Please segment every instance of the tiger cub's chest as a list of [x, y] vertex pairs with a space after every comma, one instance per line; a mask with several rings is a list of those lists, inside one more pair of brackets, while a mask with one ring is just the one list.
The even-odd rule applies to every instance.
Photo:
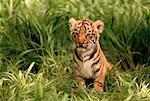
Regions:
[[85, 62], [80, 63], [78, 69], [79, 67], [81, 76], [88, 79], [88, 78], [92, 78], [94, 74], [93, 72], [92, 63], [94, 61], [90, 60]]
[[[83, 53], [77, 55], [81, 55], [80, 56], [74, 55], [74, 57], [75, 61], [76, 61], [74, 65], [75, 65], [76, 68], [78, 68], [80, 76], [85, 78], [88, 79], [96, 77], [95, 76], [95, 72], [94, 74], [95, 69], [99, 68], [99, 64], [95, 65], [93, 65], [94, 61], [95, 60], [97, 56], [94, 56], [96, 55], [91, 53], [93, 53], [93, 50], [90, 50], [90, 51]], [[93, 55], [93, 58], [89, 58], [92, 56], [90, 55]]]

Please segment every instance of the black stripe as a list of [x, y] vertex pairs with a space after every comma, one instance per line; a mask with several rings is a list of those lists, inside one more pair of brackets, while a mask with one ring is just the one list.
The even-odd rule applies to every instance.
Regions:
[[[81, 70], [79, 68], [75, 66], [74, 68], [79, 71]], [[78, 65], [78, 64], [77, 63], [77, 65]]]
[[93, 72], [96, 73], [101, 69], [99, 68], [95, 71]]
[[84, 25], [90, 26], [89, 25], [89, 24], [85, 22], [84, 21]]
[[[94, 51], [93, 49], [92, 52], [89, 52], [89, 54], [85, 55], [84, 58], [90, 56], [91, 56], [91, 55]], [[88, 49], [86, 52], [90, 51], [91, 49]], [[86, 61], [85, 59], [84, 63]]]
[[76, 64], [77, 62], [74, 57], [73, 55], [73, 60]]
[[79, 26], [81, 23], [83, 22], [79, 22]]
[[93, 58], [95, 53], [97, 52], [97, 48], [95, 48], [89, 59], [92, 59]]
[[76, 29], [74, 29], [74, 31], [79, 31]]
[[100, 62], [100, 57], [97, 61], [92, 64], [92, 67], [97, 64], [98, 64], [99, 60]]
[[82, 61], [78, 54], [76, 48], [75, 50], [75, 54], [78, 60]]
[[95, 48], [91, 54], [90, 54], [86, 56], [91, 56], [89, 58], [84, 61], [85, 62], [93, 58], [95, 53], [97, 52], [97, 48]]
[[93, 81], [99, 83], [97, 84], [99, 87], [103, 87], [103, 83], [98, 81]]
[[86, 28], [84, 24], [85, 31], [86, 33]]
[[91, 27], [93, 25], [91, 22]]
[[102, 82], [98, 81], [93, 81], [96, 82], [102, 85]]
[[94, 61], [99, 57], [100, 51], [99, 49], [97, 56], [94, 58], [93, 62]]
[[[83, 26], [83, 21], [82, 24], [80, 28], [80, 31]], [[80, 21], [80, 23], [81, 23], [81, 22]]]
[[82, 79], [84, 79], [81, 75], [77, 76]]
[[73, 55], [73, 60], [76, 64], [78, 66], [77, 68], [75, 65], [74, 68], [77, 69], [79, 71], [80, 71], [79, 68], [78, 69], [79, 66], [79, 65], [75, 59]]

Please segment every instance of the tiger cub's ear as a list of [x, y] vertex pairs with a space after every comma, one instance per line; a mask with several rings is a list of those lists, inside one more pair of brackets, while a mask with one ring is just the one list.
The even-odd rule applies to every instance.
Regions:
[[94, 22], [94, 30], [98, 33], [102, 33], [104, 28], [104, 23], [100, 20], [98, 20]]
[[76, 23], [76, 20], [74, 18], [70, 18], [69, 21], [70, 25], [70, 29], [72, 29]]

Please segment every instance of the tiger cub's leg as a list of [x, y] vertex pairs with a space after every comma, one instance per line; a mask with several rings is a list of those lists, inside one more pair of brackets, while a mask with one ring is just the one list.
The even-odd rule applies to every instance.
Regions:
[[77, 83], [76, 86], [78, 90], [80, 87], [86, 87], [85, 80], [81, 77], [80, 76], [78, 69], [74, 68], [73, 69], [73, 75], [74, 79]]
[[84, 87], [86, 87], [85, 80], [83, 78], [79, 77], [74, 77], [75, 81], [76, 79], [77, 84], [77, 88]]
[[104, 90], [104, 83], [106, 72], [106, 68], [104, 67], [102, 68], [101, 68], [99, 72], [97, 77], [94, 82], [94, 89], [98, 92], [103, 92]]

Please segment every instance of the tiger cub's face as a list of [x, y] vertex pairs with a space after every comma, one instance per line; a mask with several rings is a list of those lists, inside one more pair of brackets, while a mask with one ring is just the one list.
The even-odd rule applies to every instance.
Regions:
[[90, 21], [92, 20], [84, 19], [80, 20], [76, 20], [73, 18], [72, 17], [69, 21], [70, 23], [70, 27], [72, 39], [73, 39], [76, 45], [76, 49], [77, 48], [84, 50], [93, 48], [96, 44], [97, 40], [98, 42], [99, 37], [99, 33], [102, 33], [104, 25], [104, 23], [103, 22], [99, 20], [95, 22]]

